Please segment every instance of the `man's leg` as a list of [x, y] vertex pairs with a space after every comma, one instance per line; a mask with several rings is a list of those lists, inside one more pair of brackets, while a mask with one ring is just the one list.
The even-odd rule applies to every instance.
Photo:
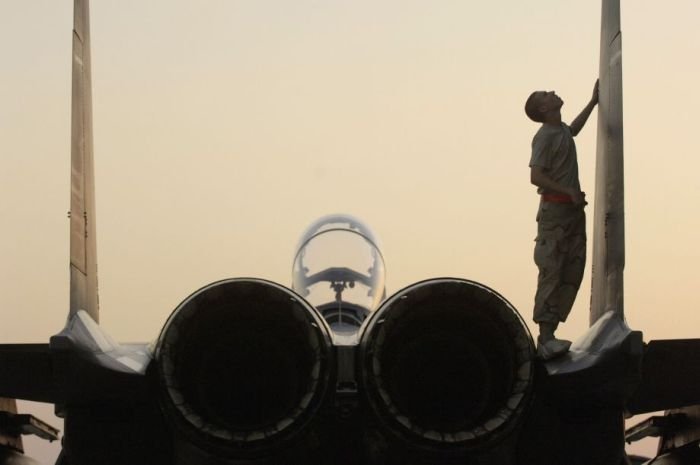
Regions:
[[548, 359], [567, 351], [570, 345], [570, 341], [556, 339], [553, 334], [559, 323], [561, 314], [559, 298], [564, 266], [567, 256], [563, 253], [561, 241], [566, 233], [563, 226], [541, 221], [538, 224], [538, 235], [535, 246], [534, 259], [539, 269], [537, 293], [535, 297], [534, 320], [540, 327], [540, 334], [538, 338], [538, 355], [543, 358]]
[[561, 272], [565, 257], [558, 252], [559, 248], [558, 242], [563, 236], [564, 230], [560, 227], [541, 220], [538, 224], [538, 235], [536, 239], [534, 251], [534, 260], [539, 270], [533, 317], [534, 321], [539, 324], [544, 322], [555, 323], [559, 321], [558, 302], [557, 292], [561, 283]]
[[582, 281], [585, 267], [586, 251], [585, 214], [579, 210], [571, 220], [565, 227], [565, 235], [561, 242], [562, 253], [565, 255], [562, 264], [561, 283], [557, 291], [557, 300], [558, 304], [557, 311], [560, 322], [565, 322], [572, 308]]

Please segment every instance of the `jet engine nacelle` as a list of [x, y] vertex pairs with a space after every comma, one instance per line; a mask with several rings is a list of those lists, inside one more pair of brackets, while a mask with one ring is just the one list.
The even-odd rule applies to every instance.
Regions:
[[177, 307], [164, 326], [156, 345], [156, 367], [161, 393], [162, 409], [177, 433], [200, 450], [218, 456], [253, 457], [272, 454], [279, 445], [289, 446], [304, 430], [320, 406], [330, 383], [333, 364], [330, 335], [327, 325], [314, 309], [295, 293], [280, 285], [259, 279], [232, 279], [211, 284], [192, 294]]
[[496, 292], [478, 283], [456, 279], [432, 279], [409, 286], [388, 299], [367, 321], [360, 343], [360, 382], [368, 404], [380, 421], [380, 427], [407, 449], [443, 459], [454, 458], [500, 446], [519, 423], [529, 403], [534, 374], [532, 338], [524, 322], [512, 305]]

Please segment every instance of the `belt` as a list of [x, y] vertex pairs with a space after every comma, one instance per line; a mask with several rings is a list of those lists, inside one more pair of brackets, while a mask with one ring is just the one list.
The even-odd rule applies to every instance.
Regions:
[[541, 197], [544, 202], [561, 203], [573, 203], [573, 200], [571, 196], [564, 194], [542, 194]]

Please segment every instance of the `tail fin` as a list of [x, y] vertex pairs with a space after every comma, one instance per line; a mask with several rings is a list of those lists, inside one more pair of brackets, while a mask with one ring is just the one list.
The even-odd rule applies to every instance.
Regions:
[[71, 145], [71, 194], [70, 217], [70, 303], [69, 318], [79, 310], [85, 310], [95, 321], [99, 321], [99, 310], [97, 276], [93, 147], [90, 43], [89, 20], [89, 0], [75, 0], [72, 60], [72, 122]]
[[593, 325], [602, 315], [611, 310], [624, 318], [623, 295], [623, 275], [625, 259], [624, 210], [623, 117], [622, 112], [622, 60], [620, 18], [620, 0], [602, 0], [601, 38], [600, 51], [600, 70], [596, 173], [594, 221], [593, 238], [593, 271], [590, 314], [590, 324]]

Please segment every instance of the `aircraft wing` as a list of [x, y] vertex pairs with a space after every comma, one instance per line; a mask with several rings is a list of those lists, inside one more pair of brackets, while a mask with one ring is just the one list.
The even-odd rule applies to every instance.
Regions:
[[700, 404], [700, 339], [685, 339], [683, 340], [658, 340], [649, 342], [645, 350], [642, 365], [642, 379], [636, 391], [628, 401], [627, 409], [631, 414], [635, 414], [665, 410], [696, 404]]
[[[145, 388], [144, 375], [152, 357], [148, 344], [121, 345], [115, 342], [83, 311], [78, 311], [61, 332], [52, 337], [49, 344], [1, 344], [0, 350], [0, 396], [13, 397], [40, 402], [54, 403], [59, 405], [69, 402], [87, 403], [97, 399], [115, 400], [140, 398]], [[61, 380], [73, 380], [69, 384]]]

